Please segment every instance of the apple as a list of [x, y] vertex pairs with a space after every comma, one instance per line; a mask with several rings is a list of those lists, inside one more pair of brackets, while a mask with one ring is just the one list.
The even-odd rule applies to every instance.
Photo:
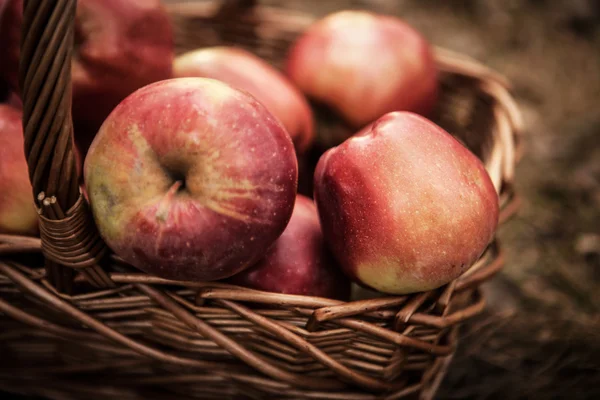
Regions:
[[382, 117], [368, 129], [326, 152], [318, 162], [314, 177], [315, 197], [325, 238], [345, 272], [357, 282], [384, 293], [403, 294], [430, 290], [441, 286], [457, 278], [478, 259], [492, 239], [498, 222], [498, 197], [490, 178], [480, 160], [444, 130], [425, 118], [409, 112], [393, 112]]
[[[10, 88], [7, 81], [6, 83], [5, 78], [4, 80], [0, 74], [0, 103], [6, 102], [9, 97], [10, 93]], [[6, 3], [7, 0], [0, 0], [0, 23], [1, 25], [2, 18], [2, 14], [4, 10]], [[2, 64], [5, 62], [4, 61], [0, 62], [0, 71], [2, 68]], [[1, 26], [0, 28], [0, 34], [2, 33]]]
[[212, 47], [188, 52], [177, 57], [174, 62], [173, 71], [174, 77], [204, 77], [220, 80], [229, 84], [236, 88], [247, 91], [265, 105], [282, 123], [290, 135], [298, 152], [304, 152], [313, 140], [313, 120], [310, 106], [304, 97], [284, 75], [266, 62], [246, 50], [232, 47]]
[[7, 5], [7, 0], [0, 0], [0, 19], [1, 17], [1, 16], [4, 10], [6, 3]]
[[[172, 73], [173, 49], [173, 35], [168, 14], [158, 0], [78, 0], [75, 24], [75, 39], [72, 66], [73, 114], [77, 143], [84, 154], [102, 122], [116, 105], [124, 98], [135, 90], [149, 83], [170, 78]], [[0, 17], [0, 47], [3, 51], [3, 61], [0, 66], [0, 73], [16, 91], [18, 87], [18, 68], [22, 19], [23, 0], [6, 0], [5, 10]]]
[[281, 293], [323, 297], [344, 300], [349, 299], [351, 284], [336, 264], [324, 241], [316, 208], [312, 200], [302, 195], [297, 195], [291, 220], [283, 233], [260, 261], [255, 265], [230, 278], [231, 283], [259, 290]]
[[311, 99], [334, 110], [354, 130], [362, 127], [391, 111], [410, 111], [426, 115], [433, 110], [437, 97], [437, 73], [430, 46], [422, 35], [400, 19], [390, 16], [379, 15], [365, 11], [341, 11], [330, 15], [312, 25], [292, 46], [286, 61], [286, 73], [299, 88]]
[[284, 230], [292, 214], [297, 184], [297, 164], [293, 143], [281, 123], [255, 98], [220, 81], [203, 78], [178, 78], [155, 83], [138, 90], [121, 102], [104, 122], [91, 146], [84, 165], [84, 177], [91, 208], [101, 236], [117, 255], [143, 271], [168, 279], [192, 281], [225, 279], [258, 262]]
[[32, 235], [36, 234], [38, 230], [38, 215], [34, 205], [34, 199], [32, 187], [30, 183], [27, 164], [24, 151], [24, 139], [22, 125], [22, 112], [15, 107], [5, 104], [0, 104], [0, 233]]

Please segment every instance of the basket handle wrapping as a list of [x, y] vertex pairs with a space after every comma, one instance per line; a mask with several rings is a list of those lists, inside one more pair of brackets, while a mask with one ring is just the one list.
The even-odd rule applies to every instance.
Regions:
[[74, 274], [72, 268], [80, 268], [89, 281], [97, 286], [111, 286], [110, 278], [96, 265], [106, 251], [106, 247], [98, 235], [90, 210], [79, 189], [79, 178], [73, 146], [73, 126], [71, 112], [71, 68], [76, 0], [24, 0], [19, 73], [19, 81], [23, 103], [23, 126], [25, 141], [24, 147], [37, 208], [40, 216], [40, 234], [42, 242], [42, 251], [46, 259], [47, 279], [60, 291], [70, 292]]

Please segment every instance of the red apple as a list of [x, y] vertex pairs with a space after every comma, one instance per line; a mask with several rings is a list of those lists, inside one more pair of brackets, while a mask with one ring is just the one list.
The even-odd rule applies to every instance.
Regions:
[[297, 184], [297, 163], [292, 141], [282, 125], [264, 106], [251, 96], [219, 81], [202, 78], [180, 78], [155, 83], [138, 90], [124, 100], [107, 118], [93, 142], [85, 161], [84, 172], [86, 186], [93, 213], [101, 235], [116, 254], [140, 269], [167, 279], [184, 280], [213, 280], [227, 278], [255, 263], [282, 233], [292, 214]]
[[7, 5], [7, 0], [0, 0], [0, 19], [1, 17], [1, 16], [4, 10], [6, 3]]
[[350, 282], [336, 264], [325, 244], [322, 233], [316, 208], [312, 200], [298, 194], [290, 222], [283, 233], [260, 261], [255, 265], [232, 277], [230, 282], [238, 285], [260, 290], [288, 294], [293, 294], [331, 298], [347, 300], [350, 294]]
[[[3, 79], [0, 73], [0, 103], [5, 102], [8, 98], [10, 94], [10, 89], [8, 83]], [[2, 16], [7, 0], [0, 0], [0, 24], [1, 26]], [[4, 55], [1, 62], [0, 60], [0, 72], [2, 69], [2, 65], [5, 61], [4, 62]], [[0, 26], [0, 35], [2, 34], [2, 30]], [[0, 50], [0, 54], [2, 54], [3, 50]], [[0, 41], [1, 43], [1, 38]]]
[[315, 175], [315, 197], [324, 234], [335, 255], [347, 274], [363, 285], [385, 293], [400, 294], [430, 290], [443, 285], [458, 277], [477, 260], [493, 237], [498, 220], [498, 197], [490, 178], [481, 162], [466, 148], [441, 128], [421, 116], [405, 112], [394, 112], [384, 116], [366, 130], [325, 153], [318, 163]]
[[18, 109], [6, 104], [0, 104], [0, 233], [23, 234], [37, 234], [38, 216], [34, 204], [33, 190], [29, 180], [28, 169], [24, 151], [24, 140], [21, 120], [23, 115]]
[[236, 88], [249, 92], [267, 107], [282, 123], [290, 135], [298, 152], [303, 152], [311, 143], [314, 135], [312, 114], [308, 103], [299, 90], [292, 85], [285, 76], [263, 60], [249, 52], [238, 48], [230, 47], [212, 47], [189, 52], [179, 56], [174, 61], [173, 72], [175, 77], [204, 77], [220, 80], [229, 84]]
[[296, 42], [289, 53], [286, 69], [293, 82], [309, 97], [334, 109], [354, 128], [360, 128], [390, 111], [409, 111], [426, 114], [432, 110], [437, 97], [437, 78], [436, 69], [429, 44], [419, 32], [395, 17], [379, 15], [363, 11], [342, 11], [330, 15], [311, 26]]
[[[158, 0], [78, 0], [75, 24], [75, 44], [72, 65], [73, 103], [73, 116], [76, 128], [76, 140], [84, 154], [100, 125], [115, 106], [124, 98], [135, 90], [147, 84], [171, 77], [173, 56], [173, 35], [168, 15]], [[0, 66], [0, 74], [16, 89], [18, 85], [18, 73], [19, 49], [21, 32], [23, 0], [6, 0], [7, 4], [0, 18], [0, 47], [3, 51], [3, 61]]]

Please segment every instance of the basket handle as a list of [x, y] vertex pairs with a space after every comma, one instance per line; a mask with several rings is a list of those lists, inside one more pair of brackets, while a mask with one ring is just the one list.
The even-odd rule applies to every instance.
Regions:
[[25, 152], [28, 164], [31, 183], [36, 196], [42, 192], [49, 196], [56, 196], [59, 206], [65, 211], [76, 203], [78, 195], [78, 179], [72, 145], [72, 137], [73, 127], [71, 115], [71, 65], [74, 19], [76, 0], [25, 0], [24, 4], [19, 73], [19, 82], [22, 90], [23, 108], [23, 124], [25, 140]]
[[95, 266], [106, 251], [105, 244], [90, 246], [90, 242], [97, 244], [100, 240], [89, 209], [79, 190], [79, 179], [73, 147], [73, 126], [71, 112], [71, 67], [76, 7], [76, 0], [24, 0], [19, 79], [23, 103], [23, 126], [25, 142], [24, 146], [30, 178], [40, 217], [40, 230], [42, 242], [42, 250], [46, 258], [47, 277], [59, 291], [69, 291], [73, 280], [73, 268], [91, 267], [96, 269], [93, 274], [88, 270], [86, 274], [96, 286], [110, 286], [110, 279]]

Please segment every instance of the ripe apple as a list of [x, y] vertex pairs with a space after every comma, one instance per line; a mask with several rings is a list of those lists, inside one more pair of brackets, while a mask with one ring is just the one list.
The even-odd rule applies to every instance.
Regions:
[[[10, 89], [8, 83], [5, 79], [3, 79], [1, 73], [0, 76], [0, 103], [6, 102], [10, 94]], [[7, 0], [0, 0], [0, 23], [1, 25], [2, 18], [2, 14], [4, 10], [6, 3]], [[2, 68], [1, 64], [5, 62], [4, 61], [0, 62], [0, 71]], [[2, 32], [2, 31], [1, 27], [0, 30], [0, 36]]]
[[[84, 154], [102, 122], [116, 105], [124, 98], [135, 90], [147, 84], [171, 77], [173, 56], [173, 35], [168, 15], [158, 0], [78, 0], [75, 24], [75, 41], [72, 65], [73, 114], [77, 143]], [[11, 85], [14, 90], [18, 89], [18, 68], [22, 19], [23, 0], [6, 0], [5, 10], [0, 17], [0, 48], [3, 52], [3, 61], [0, 66], [0, 73]]]
[[290, 135], [298, 152], [303, 152], [311, 143], [314, 135], [312, 113], [307, 101], [285, 76], [273, 67], [258, 57], [247, 51], [232, 47], [213, 47], [188, 52], [177, 57], [174, 62], [173, 71], [175, 77], [204, 77], [220, 80], [229, 84], [236, 88], [249, 92], [267, 107], [271, 113], [280, 120]]
[[433, 109], [437, 96], [437, 73], [429, 44], [421, 34], [398, 18], [361, 11], [342, 11], [334, 13], [315, 23], [298, 39], [289, 52], [286, 65], [287, 74], [300, 89], [313, 100], [333, 109], [354, 129], [359, 129], [390, 111], [411, 111], [425, 115]]
[[256, 99], [219, 81], [203, 78], [179, 78], [154, 83], [136, 91], [117, 106], [101, 127], [91, 146], [84, 165], [85, 182], [92, 210], [101, 235], [116, 254], [143, 271], [168, 279], [197, 281], [223, 279], [231, 276], [258, 261], [284, 230], [292, 214], [297, 184], [297, 163], [292, 141], [279, 121]]
[[35, 209], [33, 193], [29, 178], [27, 164], [24, 151], [24, 140], [22, 126], [22, 112], [16, 108], [6, 104], [0, 104], [0, 233], [35, 235], [38, 229], [38, 215]]
[[260, 261], [255, 265], [230, 278], [230, 282], [242, 286], [265, 291], [340, 299], [347, 300], [350, 294], [350, 282], [336, 264], [325, 244], [322, 233], [316, 208], [312, 200], [302, 195], [297, 195], [291, 220], [283, 233]]
[[458, 277], [477, 260], [493, 237], [498, 220], [498, 197], [490, 178], [481, 162], [466, 148], [444, 130], [421, 116], [406, 112], [394, 112], [383, 116], [368, 129], [326, 152], [319, 161], [315, 174], [315, 197], [324, 234], [335, 255], [347, 274], [363, 285], [385, 293], [400, 294], [430, 290], [443, 285]]
[[7, 0], [0, 0], [0, 19], [1, 17], [1, 16], [4, 10], [5, 6], [7, 2]]

